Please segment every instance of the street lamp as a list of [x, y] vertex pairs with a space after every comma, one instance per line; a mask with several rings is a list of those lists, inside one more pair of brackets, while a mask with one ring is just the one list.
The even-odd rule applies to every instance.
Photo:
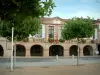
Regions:
[[11, 56], [11, 71], [13, 71], [13, 41], [14, 31], [14, 27], [12, 27], [12, 45]]
[[14, 67], [14, 60], [13, 62], [14, 58], [13, 60], [14, 56], [13, 58], [14, 51], [14, 47], [13, 49], [14, 43], [14, 25], [15, 21], [13, 19], [12, 24], [12, 44], [11, 57], [11, 71], [13, 71]]

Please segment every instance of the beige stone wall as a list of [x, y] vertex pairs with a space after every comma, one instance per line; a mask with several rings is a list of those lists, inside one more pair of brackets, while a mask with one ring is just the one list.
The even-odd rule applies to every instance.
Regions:
[[[26, 57], [30, 57], [30, 50], [33, 45], [41, 45], [43, 48], [43, 57], [48, 57], [49, 55], [49, 47], [53, 45], [61, 45], [64, 49], [64, 56], [69, 56], [69, 50], [71, 46], [76, 45], [78, 44], [74, 43], [68, 43], [70, 42], [64, 43], [57, 43], [59, 44], [53, 43], [48, 43], [49, 33], [49, 25], [54, 25], [54, 39], [56, 39], [57, 33], [59, 37], [59, 30], [61, 27], [65, 22], [65, 21], [61, 19], [56, 17], [57, 18], [50, 19], [42, 22], [46, 25], [45, 28], [46, 26], [45, 30], [46, 28], [45, 32], [46, 30], [45, 35], [46, 43], [42, 42], [43, 43], [35, 42], [35, 43], [31, 41], [32, 42], [16, 42], [16, 44], [20, 44], [24, 46], [25, 46], [26, 50]], [[3, 47], [4, 51], [4, 57], [10, 57], [11, 53], [10, 55], [11, 51], [11, 42], [9, 42], [3, 39], [4, 40], [0, 40], [0, 45]], [[86, 43], [88, 44], [79, 44], [80, 50], [80, 56], [83, 56], [83, 48], [88, 45], [92, 47], [93, 48], [93, 55], [95, 55], [94, 52], [97, 50], [95, 42], [94, 44], [90, 43]], [[100, 43], [100, 30], [98, 30], [98, 43]], [[54, 21], [61, 21], [61, 23], [59, 24], [54, 23]]]
[[[74, 43], [74, 44], [71, 44], [71, 43], [58, 43], [58, 44], [55, 44], [55, 43], [34, 43], [34, 42], [16, 42], [16, 44], [20, 44], [22, 45], [25, 46], [26, 49], [26, 56], [25, 57], [32, 57], [30, 56], [30, 50], [33, 45], [39, 45], [43, 47], [43, 57], [49, 57], [49, 48], [50, 48], [50, 46], [52, 46], [52, 45], [61, 45], [64, 48], [64, 51], [63, 51], [64, 53], [63, 54], [64, 54], [64, 56], [66, 57], [66, 56], [69, 56], [69, 50], [71, 46], [73, 46], [73, 45], [78, 45]], [[6, 49], [6, 45], [3, 43], [2, 45], [3, 45], [3, 49], [4, 49], [4, 57], [10, 57], [11, 56], [11, 42], [6, 42], [7, 46], [9, 46], [8, 49]], [[96, 55], [94, 53], [97, 49], [96, 49], [96, 44], [79, 44], [79, 47], [80, 47], [80, 56], [83, 56], [83, 48], [88, 45], [88, 46], [91, 46], [93, 48], [93, 55]], [[4, 44], [4, 45], [3, 44]]]
[[98, 43], [100, 43], [100, 30], [98, 30]]
[[46, 33], [45, 37], [46, 35], [45, 39], [46, 37], [46, 43], [48, 41], [49, 35], [49, 25], [46, 25], [46, 30], [45, 35]]
[[[60, 29], [63, 24], [64, 26], [65, 21], [57, 17], [54, 18], [51, 18], [43, 20], [43, 22], [42, 23], [46, 25], [46, 31], [45, 29], [46, 38], [46, 42], [48, 40], [49, 36], [49, 28], [50, 24], [52, 26], [54, 26], [54, 39], [56, 39], [57, 33], [59, 37], [59, 29]], [[58, 21], [59, 21], [59, 23], [55, 22]]]
[[8, 40], [4, 39], [0, 39], [0, 44], [3, 48], [5, 51], [7, 48], [7, 42], [6, 41]]

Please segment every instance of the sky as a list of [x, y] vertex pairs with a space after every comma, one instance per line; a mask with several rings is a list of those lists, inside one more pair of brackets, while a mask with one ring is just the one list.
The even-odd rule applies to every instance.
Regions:
[[[56, 17], [57, 16], [61, 18], [68, 19], [74, 17], [82, 17], [86, 18], [88, 16], [95, 19], [100, 19], [100, 3], [98, 2], [97, 1], [97, 0], [53, 0], [54, 4], [55, 2], [56, 7], [54, 8], [52, 13], [50, 17]], [[100, 0], [98, 0], [99, 2]]]

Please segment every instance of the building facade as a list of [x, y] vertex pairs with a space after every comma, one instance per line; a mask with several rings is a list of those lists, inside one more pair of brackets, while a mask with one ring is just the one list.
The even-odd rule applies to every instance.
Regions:
[[[24, 41], [14, 43], [15, 46], [16, 44], [16, 49], [14, 45], [14, 49], [15, 51], [13, 52], [16, 52], [16, 56], [20, 56], [29, 57], [36, 56], [47, 57], [54, 56], [59, 55], [57, 56], [62, 56], [66, 57], [74, 55], [77, 56], [78, 54], [78, 45], [80, 49], [79, 51], [79, 55], [82, 56], [93, 56], [97, 55], [96, 52], [99, 52], [98, 56], [99, 54], [100, 56], [100, 20], [98, 19], [99, 20], [94, 20], [94, 22], [97, 26], [97, 28], [95, 28], [95, 32], [93, 36], [89, 38], [84, 38], [82, 43], [81, 41], [80, 44], [77, 44], [77, 40], [75, 39], [63, 41], [63, 40], [59, 42], [59, 41], [61, 38], [61, 30], [65, 22], [67, 22], [67, 19], [62, 19], [58, 17], [53, 17], [55, 18], [41, 18], [41, 24], [42, 26], [41, 33], [35, 36], [31, 36], [30, 34], [29, 39], [30, 40], [26, 42], [22, 42]], [[10, 42], [3, 38], [1, 38], [0, 41], [0, 56], [6, 57], [10, 57], [11, 55], [11, 42]]]
[[44, 39], [45, 37], [47, 41], [49, 38], [53, 38], [54, 40], [62, 38], [61, 37], [61, 30], [64, 24], [67, 20], [68, 19], [62, 19], [58, 17], [53, 17], [55, 18], [43, 18], [41, 19], [43, 32], [42, 33], [43, 37], [44, 35]]

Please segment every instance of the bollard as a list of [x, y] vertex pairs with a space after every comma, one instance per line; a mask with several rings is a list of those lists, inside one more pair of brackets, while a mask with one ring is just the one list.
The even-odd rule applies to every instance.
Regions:
[[58, 62], [58, 55], [56, 55], [56, 59]]
[[72, 59], [74, 59], [74, 55], [72, 55]]
[[95, 53], [97, 57], [99, 53], [100, 52], [96, 50]]

